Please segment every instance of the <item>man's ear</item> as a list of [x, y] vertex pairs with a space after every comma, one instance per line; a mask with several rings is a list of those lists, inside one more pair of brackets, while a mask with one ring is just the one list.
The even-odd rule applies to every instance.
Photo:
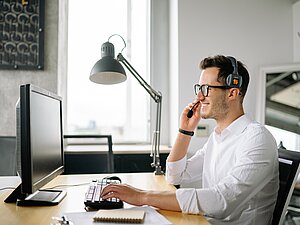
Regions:
[[235, 98], [239, 96], [240, 94], [240, 90], [237, 88], [231, 88], [229, 91], [229, 97], [234, 97]]

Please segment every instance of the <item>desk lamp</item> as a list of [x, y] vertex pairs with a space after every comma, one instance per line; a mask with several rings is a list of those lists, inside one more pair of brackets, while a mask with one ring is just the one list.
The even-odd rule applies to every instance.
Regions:
[[[117, 34], [114, 34], [109, 37], [107, 42], [103, 43], [101, 47], [101, 58], [93, 67], [90, 74], [90, 81], [101, 84], [115, 84], [120, 83], [126, 80], [127, 78], [125, 71], [121, 63], [126, 67], [129, 72], [133, 75], [144, 89], [148, 92], [151, 97], [157, 104], [156, 121], [156, 125], [153, 137], [151, 153], [150, 155], [153, 159], [151, 166], [155, 168], [155, 175], [162, 175], [163, 171], [161, 170], [160, 159], [160, 140], [161, 118], [161, 108], [162, 96], [160, 92], [154, 90], [138, 73], [124, 57], [122, 54], [122, 52], [126, 46], [125, 40], [123, 38], [123, 37]], [[118, 54], [115, 60], [114, 45], [109, 42], [110, 38], [114, 36], [119, 36], [124, 42], [124, 46], [120, 53]]]

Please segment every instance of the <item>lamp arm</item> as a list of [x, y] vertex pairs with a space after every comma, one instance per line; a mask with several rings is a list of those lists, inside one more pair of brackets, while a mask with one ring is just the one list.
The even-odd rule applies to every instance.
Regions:
[[154, 132], [153, 137], [152, 153], [153, 161], [151, 165], [153, 167], [155, 167], [155, 175], [163, 175], [164, 173], [161, 168], [160, 161], [160, 139], [161, 121], [161, 109], [162, 97], [160, 94], [160, 99], [157, 103], [157, 109], [156, 114], [157, 112], [156, 119], [156, 128]]
[[162, 94], [153, 89], [138, 73], [124, 57], [120, 52], [117, 57], [117, 60], [121, 62], [130, 72], [138, 81], [150, 95], [152, 98], [157, 104], [156, 117], [156, 121], [155, 130], [153, 135], [152, 148], [150, 156], [153, 158], [153, 162], [151, 164], [152, 167], [155, 167], [155, 175], [162, 175], [164, 174], [161, 168], [160, 161], [160, 141], [161, 119], [161, 112]]
[[121, 62], [130, 72], [138, 81], [150, 95], [157, 104], [159, 102], [161, 97], [161, 93], [159, 92], [158, 92], [151, 87], [139, 74], [125, 58], [120, 52], [117, 57], [117, 60]]

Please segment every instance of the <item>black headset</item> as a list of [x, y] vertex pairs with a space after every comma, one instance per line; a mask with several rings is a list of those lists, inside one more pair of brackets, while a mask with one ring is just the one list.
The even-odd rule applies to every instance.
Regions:
[[230, 56], [227, 56], [227, 57], [231, 62], [233, 68], [233, 72], [227, 76], [226, 80], [226, 84], [228, 87], [235, 88], [240, 88], [242, 84], [242, 76], [239, 75], [238, 70], [238, 65], [237, 61], [234, 57]]

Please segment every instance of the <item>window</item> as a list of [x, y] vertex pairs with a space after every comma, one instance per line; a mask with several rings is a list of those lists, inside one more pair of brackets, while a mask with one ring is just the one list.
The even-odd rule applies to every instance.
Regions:
[[[149, 31], [149, 0], [88, 0], [84, 1], [78, 0], [71, 0], [69, 4], [68, 45], [68, 80], [67, 123], [66, 127], [67, 133], [92, 134], [112, 134], [114, 143], [132, 142], [139, 143], [150, 142], [150, 98], [148, 94], [139, 84], [131, 74], [127, 71], [127, 81], [120, 84], [112, 85], [102, 85], [93, 83], [89, 79], [89, 75], [93, 66], [101, 57], [101, 46], [113, 34], [119, 34], [125, 39], [127, 46], [122, 53], [143, 78], [149, 82]], [[123, 41], [118, 36], [114, 36], [109, 41], [115, 45], [115, 54], [118, 54], [124, 46]]]
[[286, 149], [290, 150], [294, 150], [299, 151], [299, 143], [300, 139], [299, 138], [299, 134], [298, 134], [291, 132], [278, 128], [271, 126], [266, 125], [266, 128], [271, 132], [275, 139], [278, 146], [279, 145], [281, 141], [283, 145]]

